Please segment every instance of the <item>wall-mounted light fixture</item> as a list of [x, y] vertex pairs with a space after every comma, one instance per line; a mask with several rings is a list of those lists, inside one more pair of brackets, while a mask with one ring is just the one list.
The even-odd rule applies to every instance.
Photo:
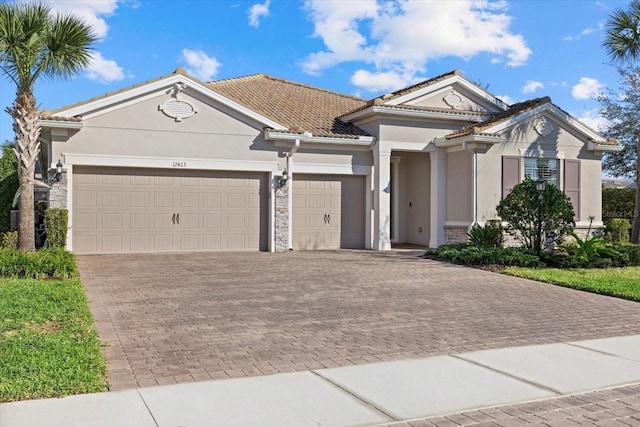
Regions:
[[289, 177], [287, 170], [284, 170], [282, 174], [282, 175], [278, 181], [278, 188], [280, 188], [285, 187]]
[[63, 173], [66, 171], [63, 169], [63, 165], [60, 160], [57, 163], [55, 168], [49, 169], [51, 170], [49, 171], [54, 173], [52, 178], [50, 180], [51, 183], [60, 182], [63, 177]]

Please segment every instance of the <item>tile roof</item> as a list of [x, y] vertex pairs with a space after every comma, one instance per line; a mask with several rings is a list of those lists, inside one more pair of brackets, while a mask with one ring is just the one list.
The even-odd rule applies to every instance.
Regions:
[[211, 82], [204, 84], [210, 89], [272, 120], [285, 126], [293, 133], [311, 132], [314, 136], [356, 138], [360, 136], [370, 136], [365, 131], [352, 124], [341, 121], [338, 117], [367, 104], [365, 100], [262, 74], [257, 74], [236, 78]]

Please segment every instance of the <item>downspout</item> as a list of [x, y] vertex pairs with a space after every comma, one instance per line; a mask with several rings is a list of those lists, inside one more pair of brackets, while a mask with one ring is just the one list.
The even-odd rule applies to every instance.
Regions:
[[292, 243], [292, 235], [293, 237], [292, 228], [292, 181], [293, 177], [292, 168], [292, 157], [296, 152], [300, 145], [300, 139], [296, 139], [290, 151], [286, 155], [286, 169], [288, 172], [289, 177], [288, 200], [288, 214], [289, 218], [288, 233], [288, 242], [289, 250], [293, 250]]
[[468, 148], [466, 141], [463, 141], [462, 145], [465, 150], [472, 153], [472, 208], [472, 226], [475, 226], [477, 223], [477, 152]]

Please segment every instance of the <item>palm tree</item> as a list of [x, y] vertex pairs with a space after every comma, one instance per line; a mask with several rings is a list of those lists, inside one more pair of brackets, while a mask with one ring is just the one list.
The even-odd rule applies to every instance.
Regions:
[[[640, 0], [632, 0], [627, 11], [621, 8], [617, 9], [609, 16], [605, 29], [605, 38], [603, 45], [610, 58], [612, 63], [620, 65], [629, 62], [633, 62], [640, 59]], [[633, 243], [640, 243], [640, 128], [636, 140], [636, 184], [635, 213], [633, 223], [631, 239]]]
[[15, 153], [19, 160], [20, 202], [19, 244], [22, 251], [35, 251], [34, 222], [34, 174], [36, 161], [40, 148], [39, 138], [41, 113], [38, 109], [33, 91], [35, 83], [41, 76], [51, 78], [71, 78], [90, 63], [92, 52], [90, 44], [97, 40], [91, 27], [72, 14], [63, 14], [52, 15], [50, 6], [40, 2], [24, 2], [18, 3], [0, 3], [0, 69], [16, 86], [16, 97], [14, 103], [7, 111], [12, 117], [15, 136]]

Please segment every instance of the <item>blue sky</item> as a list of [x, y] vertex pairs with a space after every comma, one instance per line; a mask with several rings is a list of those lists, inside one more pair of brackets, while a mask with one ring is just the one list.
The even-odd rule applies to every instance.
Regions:
[[[455, 69], [509, 103], [549, 95], [554, 103], [594, 128], [601, 124], [593, 98], [598, 91], [618, 88], [618, 72], [610, 63], [601, 45], [604, 35], [603, 26], [613, 9], [628, 7], [629, 0], [291, 0], [198, 0], [165, 1], [161, 0], [50, 0], [53, 10], [72, 11], [91, 23], [99, 37], [91, 67], [72, 80], [64, 81], [41, 80], [36, 86], [35, 92], [40, 108], [52, 110], [167, 74], [180, 67], [204, 81], [262, 73], [368, 99]], [[15, 87], [3, 76], [0, 83], [0, 142], [13, 139], [10, 116], [3, 110], [13, 102]]]

